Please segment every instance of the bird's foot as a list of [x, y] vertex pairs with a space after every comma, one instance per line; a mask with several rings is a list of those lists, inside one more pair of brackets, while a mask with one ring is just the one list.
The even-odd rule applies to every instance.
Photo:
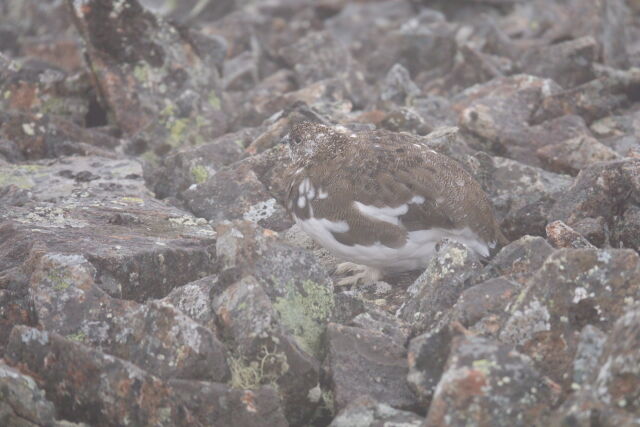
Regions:
[[336, 269], [336, 274], [355, 273], [341, 279], [336, 284], [336, 286], [344, 286], [355, 285], [359, 283], [366, 285], [378, 282], [382, 277], [382, 272], [375, 268], [357, 264], [349, 262], [345, 262], [338, 265]]

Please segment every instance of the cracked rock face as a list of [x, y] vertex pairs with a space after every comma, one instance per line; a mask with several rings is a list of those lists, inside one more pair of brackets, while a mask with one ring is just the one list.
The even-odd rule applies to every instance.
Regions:
[[[638, 343], [640, 283], [640, 109], [640, 2], [633, 0], [460, 0], [442, 1], [268, 0], [0, 0], [0, 426], [166, 425], [171, 426], [350, 426], [636, 425], [639, 411]], [[293, 223], [284, 206], [293, 162], [286, 135], [304, 120], [357, 131], [383, 129], [411, 134], [430, 149], [453, 158], [478, 181], [495, 208], [497, 220], [509, 243], [482, 259], [460, 242], [441, 241], [426, 270], [386, 275], [382, 280], [362, 286], [337, 286], [339, 260]]]

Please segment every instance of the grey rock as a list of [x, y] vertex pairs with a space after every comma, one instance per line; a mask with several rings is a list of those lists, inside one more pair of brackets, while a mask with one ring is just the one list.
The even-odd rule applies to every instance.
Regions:
[[550, 170], [560, 173], [575, 175], [581, 170], [595, 163], [619, 159], [619, 155], [613, 150], [592, 137], [583, 136], [564, 141], [558, 144], [551, 144], [537, 150], [537, 155], [547, 167]]
[[589, 386], [593, 381], [598, 370], [599, 364], [599, 360], [603, 352], [605, 343], [607, 336], [599, 329], [591, 325], [587, 325], [582, 329], [577, 347], [576, 354], [573, 364], [573, 380], [572, 387], [580, 387]]
[[[430, 406], [425, 425], [430, 426], [451, 426], [471, 423], [484, 426], [488, 419], [492, 425], [506, 426], [520, 423], [524, 424], [543, 423], [550, 413], [549, 407], [557, 400], [558, 393], [534, 367], [530, 358], [519, 353], [512, 346], [478, 337], [456, 339], [444, 372]], [[503, 403], [510, 402], [509, 406]]]
[[327, 330], [328, 346], [327, 366], [329, 367], [331, 383], [336, 409], [341, 410], [357, 398], [367, 395], [377, 400], [385, 402], [392, 407], [400, 409], [415, 409], [417, 403], [405, 380], [408, 370], [405, 348], [394, 343], [385, 334], [367, 329], [346, 326], [330, 323]]
[[46, 397], [44, 391], [40, 389], [34, 379], [7, 365], [2, 361], [0, 361], [0, 422], [4, 425], [24, 426], [53, 425], [55, 418], [55, 409], [52, 403]]
[[506, 276], [511, 279], [520, 280], [529, 276], [543, 265], [548, 256], [554, 252], [553, 248], [549, 244], [545, 239], [537, 236], [524, 236], [519, 239], [509, 244], [500, 250], [496, 256], [492, 258], [484, 268], [478, 279], [479, 280], [485, 280], [501, 276]]
[[353, 401], [338, 414], [331, 423], [329, 427], [381, 427], [395, 425], [400, 425], [404, 427], [418, 427], [422, 425], [423, 419], [414, 413], [395, 409], [384, 403], [381, 403], [369, 397], [362, 397]]
[[546, 225], [547, 238], [552, 245], [557, 248], [596, 248], [586, 238], [561, 221], [554, 221]]
[[443, 318], [447, 311], [456, 301], [462, 292], [469, 286], [473, 276], [479, 272], [482, 267], [478, 258], [472, 251], [462, 244], [454, 242], [446, 242], [438, 249], [436, 254], [420, 277], [407, 289], [410, 298], [399, 312], [401, 318], [413, 325], [416, 332], [423, 332], [433, 327]]

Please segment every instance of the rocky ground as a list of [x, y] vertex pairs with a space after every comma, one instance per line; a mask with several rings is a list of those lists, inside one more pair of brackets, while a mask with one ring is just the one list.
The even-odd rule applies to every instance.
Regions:
[[[0, 0], [0, 425], [5, 426], [417, 426], [640, 426], [640, 16], [638, 0], [262, 0]], [[293, 226], [281, 203], [290, 161], [280, 142], [292, 124], [310, 118], [355, 129], [382, 128], [421, 135], [428, 146], [456, 159], [477, 178], [491, 198], [509, 244], [490, 260], [480, 260], [462, 244], [444, 241], [426, 270], [355, 288], [333, 287], [335, 260]]]

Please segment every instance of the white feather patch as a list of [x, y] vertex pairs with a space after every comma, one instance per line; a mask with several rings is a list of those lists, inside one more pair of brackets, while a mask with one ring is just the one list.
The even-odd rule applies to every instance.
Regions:
[[355, 201], [354, 205], [363, 215], [376, 220], [390, 223], [394, 225], [399, 225], [400, 222], [398, 217], [407, 213], [408, 209], [408, 205], [404, 204], [394, 208], [388, 207], [379, 207], [368, 205]]

